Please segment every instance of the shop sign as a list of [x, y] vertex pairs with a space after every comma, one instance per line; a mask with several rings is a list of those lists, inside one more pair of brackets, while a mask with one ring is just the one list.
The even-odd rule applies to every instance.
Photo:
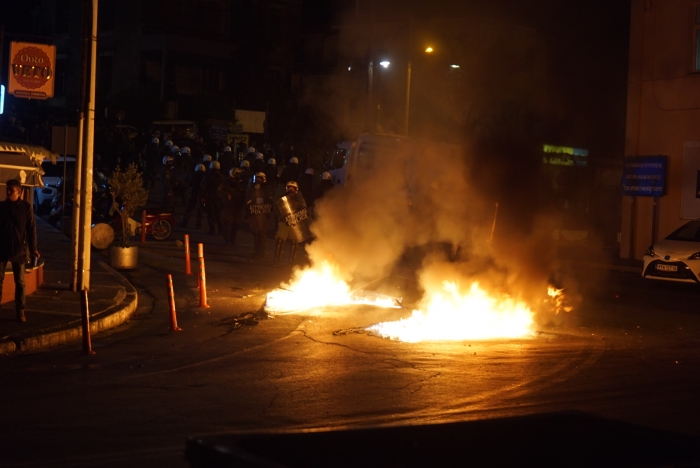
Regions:
[[56, 48], [50, 45], [12, 41], [10, 45], [10, 54], [8, 80], [8, 92], [17, 97], [36, 99], [47, 99], [54, 96], [54, 84]]

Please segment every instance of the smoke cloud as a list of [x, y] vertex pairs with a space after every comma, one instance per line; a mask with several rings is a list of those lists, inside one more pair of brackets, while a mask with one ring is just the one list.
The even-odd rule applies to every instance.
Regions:
[[[333, 189], [316, 206], [317, 219], [312, 226], [316, 239], [306, 248], [312, 265], [328, 260], [337, 265], [342, 278], [349, 283], [363, 284], [389, 274], [400, 264], [409, 269], [406, 252], [420, 252], [416, 276], [422, 289], [436, 290], [444, 280], [456, 282], [467, 289], [475, 281], [488, 290], [524, 301], [532, 306], [542, 306], [547, 315], [552, 313], [551, 304], [545, 303], [554, 255], [551, 237], [551, 217], [531, 200], [537, 200], [535, 187], [507, 187], [508, 173], [488, 172], [479, 167], [474, 148], [464, 145], [453, 145], [385, 136], [370, 136], [372, 142], [360, 157], [347, 186]], [[526, 185], [535, 186], [540, 182], [534, 176]]]

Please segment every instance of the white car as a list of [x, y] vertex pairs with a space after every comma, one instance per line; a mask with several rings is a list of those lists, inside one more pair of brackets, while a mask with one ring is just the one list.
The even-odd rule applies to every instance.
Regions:
[[663, 239], [657, 242], [648, 248], [643, 259], [642, 277], [650, 279], [694, 283], [700, 282], [700, 220], [695, 220], [687, 223], [676, 230]]
[[[44, 187], [34, 187], [34, 209], [37, 213], [50, 211], [52, 199], [58, 194], [58, 184], [63, 178], [63, 157], [59, 157], [55, 165], [49, 160], [42, 161], [42, 168], [45, 174], [42, 177], [44, 183]], [[66, 173], [69, 180], [73, 179], [75, 172], [75, 158], [69, 156], [67, 159]]]

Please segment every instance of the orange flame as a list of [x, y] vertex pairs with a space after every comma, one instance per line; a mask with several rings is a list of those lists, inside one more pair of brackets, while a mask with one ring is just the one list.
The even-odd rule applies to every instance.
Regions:
[[380, 307], [397, 307], [393, 298], [377, 295], [372, 299], [354, 293], [345, 281], [340, 278], [338, 268], [326, 260], [313, 268], [295, 271], [293, 279], [289, 284], [283, 283], [281, 288], [276, 289], [268, 293], [265, 310], [272, 313], [285, 313], [328, 306], [338, 306], [354, 304], [368, 304]]
[[554, 288], [553, 286], [548, 286], [548, 295], [553, 305], [555, 315], [556, 313], [557, 315], [560, 311], [569, 312], [574, 309], [573, 307], [564, 305], [566, 298], [563, 292], [563, 288], [561, 289]]
[[506, 296], [499, 298], [489, 296], [475, 281], [466, 293], [460, 292], [458, 284], [446, 281], [442, 283], [444, 292], [437, 291], [428, 293], [429, 297], [423, 310], [414, 310], [409, 318], [393, 322], [385, 322], [373, 326], [368, 329], [388, 338], [406, 342], [435, 341], [444, 340], [451, 341], [473, 339], [518, 338], [532, 336], [533, 314], [525, 303], [514, 300]]

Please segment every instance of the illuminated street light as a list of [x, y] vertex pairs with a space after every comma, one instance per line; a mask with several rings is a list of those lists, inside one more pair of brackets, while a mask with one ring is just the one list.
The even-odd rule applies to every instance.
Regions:
[[456, 64], [452, 64], [451, 63], [450, 68], [455, 69], [459, 69], [460, 67], [460, 65]]
[[379, 63], [382, 67], [387, 68], [389, 67], [390, 63], [390, 61], [386, 60], [384, 60]]
[[435, 50], [432, 47], [428, 46], [425, 50], [426, 53], [431, 53]]

